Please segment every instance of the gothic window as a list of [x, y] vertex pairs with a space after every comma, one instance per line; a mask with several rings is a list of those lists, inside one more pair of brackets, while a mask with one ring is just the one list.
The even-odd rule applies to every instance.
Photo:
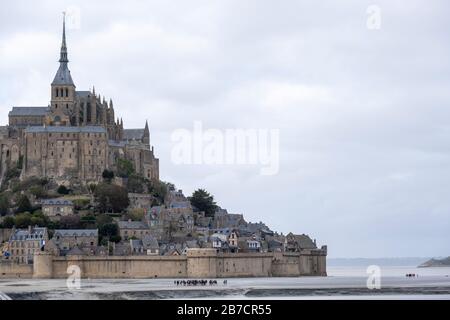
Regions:
[[58, 107], [58, 104], [55, 104], [55, 109], [59, 108]]
[[66, 105], [66, 109], [70, 108], [69, 107], [67, 103]]
[[66, 93], [66, 97], [68, 97], [68, 89], [66, 87], [65, 91]]
[[62, 87], [60, 90], [60, 94], [62, 98], [64, 96]]

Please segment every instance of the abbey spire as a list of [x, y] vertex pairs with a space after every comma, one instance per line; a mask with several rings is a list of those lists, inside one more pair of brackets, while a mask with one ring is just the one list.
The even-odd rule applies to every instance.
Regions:
[[65, 13], [64, 11], [63, 26], [62, 45], [61, 44], [60, 58], [59, 62], [62, 63], [67, 63], [69, 62], [68, 58], [66, 40], [65, 17]]
[[148, 120], [146, 120], [146, 124], [145, 125], [143, 137], [142, 139], [144, 144], [149, 145], [150, 145], [150, 134], [149, 129]]
[[60, 60], [59, 58], [60, 65], [56, 75], [51, 85], [66, 85], [75, 86], [71, 76], [70, 71], [68, 68], [68, 53], [66, 41], [65, 15], [64, 12], [63, 24], [63, 28], [62, 41], [60, 53]]

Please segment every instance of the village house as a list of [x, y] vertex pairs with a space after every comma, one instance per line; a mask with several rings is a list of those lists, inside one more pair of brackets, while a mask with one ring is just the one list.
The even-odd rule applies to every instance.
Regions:
[[210, 231], [210, 229], [206, 227], [199, 227], [198, 225], [194, 225], [194, 232], [196, 235], [198, 240], [202, 242], [208, 242]]
[[261, 241], [258, 240], [253, 237], [240, 237], [238, 241], [238, 248], [239, 252], [260, 252], [261, 250]]
[[119, 232], [122, 239], [125, 240], [134, 239], [138, 239], [142, 240], [145, 235], [149, 235], [150, 234], [150, 230], [149, 228], [144, 222], [140, 221], [133, 221], [130, 219], [127, 221], [120, 221], [118, 222]]
[[226, 209], [219, 208], [216, 212], [214, 216], [214, 227], [217, 228], [243, 228], [247, 226], [247, 224], [242, 214], [229, 214]]
[[238, 250], [238, 244], [239, 234], [238, 230], [234, 229], [235, 230], [232, 230], [228, 238], [228, 244], [231, 252], [237, 252]]
[[134, 240], [130, 240], [130, 246], [132, 255], [159, 255], [159, 246], [158, 242], [155, 237], [153, 237], [149, 235], [145, 235], [142, 240], [138, 239]]
[[66, 229], [56, 229], [52, 239], [54, 243], [58, 248], [63, 256], [68, 252], [75, 247], [80, 247], [91, 248], [93, 249], [98, 246], [98, 229], [76, 229], [72, 230]]
[[295, 235], [292, 233], [288, 233], [290, 234], [286, 235], [285, 242], [285, 250], [288, 252], [299, 252], [303, 249], [317, 249], [317, 247], [316, 242], [312, 240], [309, 236], [304, 234], [300, 235]]
[[42, 212], [52, 220], [58, 220], [62, 217], [72, 215], [74, 212], [74, 206], [72, 201], [64, 199], [46, 199], [41, 201], [42, 207]]
[[189, 200], [185, 197], [182, 191], [183, 190], [169, 190], [167, 197], [168, 208], [178, 208], [183, 209], [181, 208], [187, 209], [191, 209], [192, 211], [192, 207]]
[[33, 227], [29, 226], [28, 229], [14, 229], [10, 238], [9, 243], [8, 258], [13, 261], [19, 263], [25, 264], [29, 264], [33, 263], [33, 257], [35, 252], [43, 250], [45, 245], [48, 240], [48, 235], [47, 228], [43, 227]]
[[190, 241], [186, 241], [183, 245], [183, 248], [181, 254], [186, 256], [188, 249], [199, 248], [200, 248], [200, 246], [197, 240], [188, 240]]
[[210, 243], [212, 244], [212, 248], [214, 248], [218, 250], [219, 251], [227, 251], [229, 248], [228, 241], [228, 237], [229, 233], [222, 233], [214, 232], [210, 237]]

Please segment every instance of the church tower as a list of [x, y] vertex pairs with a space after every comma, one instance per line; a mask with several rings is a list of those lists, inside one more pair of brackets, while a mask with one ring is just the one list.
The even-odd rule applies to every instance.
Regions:
[[145, 128], [144, 127], [144, 132], [143, 136], [142, 141], [146, 146], [149, 146], [150, 144], [150, 134], [149, 130], [148, 121], [146, 121]]
[[76, 87], [72, 79], [68, 65], [68, 52], [66, 43], [65, 20], [65, 14], [64, 12], [63, 29], [62, 42], [59, 60], [60, 64], [59, 68], [51, 85], [51, 106], [50, 125], [56, 125], [69, 126], [75, 117], [75, 89]]

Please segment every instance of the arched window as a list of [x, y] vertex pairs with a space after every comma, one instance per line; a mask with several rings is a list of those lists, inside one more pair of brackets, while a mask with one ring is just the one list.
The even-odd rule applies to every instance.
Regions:
[[65, 89], [66, 97], [68, 97], [68, 88]]
[[56, 97], [60, 96], [59, 95], [59, 89], [57, 88], [55, 89]]

